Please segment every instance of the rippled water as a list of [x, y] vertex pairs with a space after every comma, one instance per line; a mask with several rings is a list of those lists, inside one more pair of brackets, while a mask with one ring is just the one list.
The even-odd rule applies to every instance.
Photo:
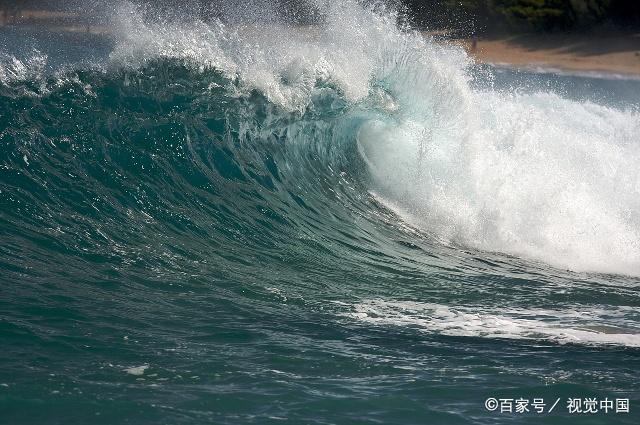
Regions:
[[[393, 16], [349, 1], [325, 8], [323, 25], [311, 28], [152, 21], [129, 5], [114, 14], [111, 37], [56, 36], [19, 28], [2, 28], [0, 77], [0, 423], [332, 423], [482, 424], [513, 423], [638, 424], [640, 348], [640, 200], [639, 81], [516, 72], [472, 65], [463, 52], [397, 28]], [[555, 412], [519, 414], [486, 411], [488, 397], [562, 400]], [[565, 405], [567, 398], [630, 399], [630, 413], [569, 414]]]

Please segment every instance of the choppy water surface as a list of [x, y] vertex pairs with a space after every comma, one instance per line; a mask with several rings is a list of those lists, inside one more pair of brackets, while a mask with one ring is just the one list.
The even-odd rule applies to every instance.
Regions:
[[[129, 5], [114, 14], [111, 37], [54, 36], [18, 28], [2, 28], [0, 90], [0, 423], [187, 423], [450, 424], [543, 423], [636, 424], [640, 405], [640, 139], [640, 81], [617, 79], [543, 76], [473, 66], [463, 52], [397, 28], [392, 15], [348, 2], [322, 8], [323, 24], [310, 28], [213, 22], [154, 22]], [[505, 414], [484, 409], [487, 397], [562, 400], [552, 413]], [[630, 413], [568, 414], [568, 397], [630, 400]]]

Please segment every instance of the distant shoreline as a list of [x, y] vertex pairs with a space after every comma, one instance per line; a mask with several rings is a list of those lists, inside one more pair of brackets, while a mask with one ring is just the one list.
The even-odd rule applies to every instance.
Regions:
[[452, 43], [462, 46], [477, 62], [524, 69], [557, 71], [582, 74], [611, 74], [636, 78], [640, 78], [640, 33], [609, 32], [602, 34], [536, 34], [510, 35], [487, 39], [478, 39], [474, 51], [471, 39], [452, 39]]
[[[480, 38], [476, 41], [476, 48], [472, 49], [472, 40], [447, 37], [446, 32], [425, 32], [425, 34], [462, 46], [477, 62], [515, 68], [556, 71], [581, 74], [598, 73], [640, 78], [640, 32], [636, 32], [608, 30], [594, 33], [505, 35], [500, 37]], [[0, 14], [0, 27], [7, 25], [30, 26], [41, 27], [56, 32], [108, 35], [109, 28], [84, 21], [82, 16], [72, 13], [42, 11], [38, 10], [22, 10], [18, 16], [9, 17], [4, 12]]]

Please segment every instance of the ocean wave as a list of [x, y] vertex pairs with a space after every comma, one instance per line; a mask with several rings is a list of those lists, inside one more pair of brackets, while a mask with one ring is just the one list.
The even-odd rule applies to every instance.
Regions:
[[[469, 59], [460, 48], [443, 45], [396, 25], [395, 17], [348, 1], [336, 6], [323, 5], [324, 23], [316, 27], [188, 22], [150, 21], [132, 4], [121, 8], [114, 18], [115, 46], [101, 67], [43, 74], [44, 55], [23, 61], [13, 58], [4, 61], [0, 73], [3, 102], [4, 205], [15, 213], [15, 228], [26, 216], [53, 230], [69, 223], [63, 217], [87, 214], [87, 204], [114, 224], [133, 210], [141, 218], [160, 208], [164, 221], [177, 209], [185, 222], [193, 222], [195, 213], [182, 209], [181, 202], [206, 206], [196, 216], [221, 202], [232, 221], [248, 222], [257, 219], [246, 212], [266, 209], [270, 218], [287, 226], [300, 226], [295, 209], [310, 211], [309, 204], [322, 204], [328, 217], [336, 211], [366, 211], [374, 198], [441, 243], [520, 256], [575, 270], [640, 275], [640, 146], [637, 139], [640, 117], [638, 112], [565, 99], [553, 93], [507, 93], [470, 86]], [[43, 219], [46, 208], [60, 211], [52, 222]], [[199, 189], [220, 200], [203, 202], [198, 196]], [[25, 210], [11, 207], [17, 202], [32, 206]], [[103, 238], [90, 232], [97, 239], [86, 243], [101, 244]], [[83, 196], [68, 189], [72, 183]]]

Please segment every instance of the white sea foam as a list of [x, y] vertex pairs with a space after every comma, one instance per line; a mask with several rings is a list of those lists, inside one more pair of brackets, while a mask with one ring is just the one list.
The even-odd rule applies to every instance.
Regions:
[[132, 367], [124, 369], [125, 372], [132, 375], [137, 376], [142, 376], [149, 367], [149, 365], [142, 365], [140, 366]]
[[410, 221], [452, 242], [486, 250], [504, 252], [541, 260], [557, 266], [583, 271], [595, 271], [640, 275], [640, 167], [640, 115], [587, 103], [574, 102], [549, 93], [509, 96], [493, 92], [468, 91], [464, 108], [447, 110], [458, 121], [453, 124], [436, 117], [411, 116], [397, 123], [377, 122], [369, 124], [360, 131], [360, 145], [382, 197], [399, 206], [399, 211]]
[[532, 340], [545, 340], [563, 344], [567, 343], [589, 345], [618, 345], [632, 347], [640, 347], [640, 332], [632, 320], [625, 320], [625, 314], [629, 313], [623, 308], [582, 308], [578, 310], [566, 309], [560, 310], [500, 308], [489, 310], [488, 306], [449, 306], [440, 304], [405, 301], [390, 301], [375, 299], [361, 302], [353, 307], [353, 311], [346, 313], [346, 316], [375, 325], [388, 326], [414, 327], [425, 332], [451, 336]]

